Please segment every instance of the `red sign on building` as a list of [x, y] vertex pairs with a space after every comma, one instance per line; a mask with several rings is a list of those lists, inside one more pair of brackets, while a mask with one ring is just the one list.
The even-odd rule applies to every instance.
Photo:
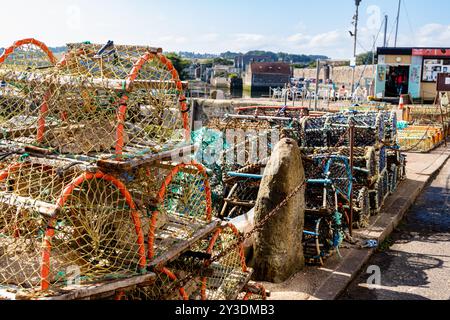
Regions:
[[412, 54], [414, 56], [420, 56], [439, 57], [450, 57], [450, 49], [441, 48], [439, 49], [413, 49]]

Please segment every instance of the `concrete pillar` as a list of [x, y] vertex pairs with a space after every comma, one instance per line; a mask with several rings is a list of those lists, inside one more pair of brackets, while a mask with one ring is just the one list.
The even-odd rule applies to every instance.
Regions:
[[[303, 186], [301, 191], [294, 196], [287, 205], [280, 210], [266, 223], [261, 231], [256, 234], [254, 248], [255, 257], [254, 262], [255, 280], [280, 283], [285, 281], [304, 267], [304, 259], [302, 243], [302, 237], [304, 222], [305, 201], [304, 197], [305, 187]], [[304, 181], [305, 176], [299, 148], [296, 142], [291, 139], [283, 139], [278, 143], [268, 164], [261, 185], [255, 208], [255, 222], [256, 226], [262, 220], [275, 208], [299, 185]]]

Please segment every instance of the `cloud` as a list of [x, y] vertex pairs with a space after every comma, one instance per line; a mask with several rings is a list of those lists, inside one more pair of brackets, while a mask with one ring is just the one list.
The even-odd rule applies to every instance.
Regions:
[[236, 40], [236, 41], [241, 42], [259, 42], [265, 39], [265, 36], [260, 34], [255, 34], [241, 33], [237, 33], [239, 34], [235, 34]]
[[217, 33], [208, 33], [206, 34], [200, 35], [199, 38], [200, 41], [208, 41], [206, 42], [213, 41], [217, 41], [219, 38], [219, 34]]
[[287, 38], [288, 43], [289, 42], [296, 43], [301, 43], [307, 41], [308, 41], [312, 38], [310, 36], [302, 34], [303, 33], [298, 33], [293, 35], [292, 35]]
[[417, 38], [417, 42], [419, 46], [450, 46], [450, 25], [434, 24], [427, 24], [422, 27], [418, 30], [416, 38]]
[[157, 41], [163, 44], [184, 44], [188, 42], [190, 40], [187, 37], [178, 35], [165, 35], [167, 36], [162, 36], [157, 39]]
[[309, 42], [308, 46], [309, 46], [313, 48], [326, 48], [335, 47], [342, 43], [342, 41], [345, 41], [344, 36], [345, 35], [344, 31], [335, 30], [329, 32], [323, 33], [313, 36]]
[[331, 30], [331, 31], [315, 34], [307, 35], [309, 34], [299, 33], [288, 36], [286, 40], [289, 44], [290, 51], [308, 54], [320, 54], [327, 55], [331, 57], [348, 57], [350, 56], [346, 53], [351, 50], [351, 39], [345, 30]]

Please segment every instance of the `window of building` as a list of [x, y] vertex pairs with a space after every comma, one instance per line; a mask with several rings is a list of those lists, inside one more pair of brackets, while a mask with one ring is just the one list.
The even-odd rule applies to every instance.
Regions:
[[422, 81], [425, 82], [436, 82], [438, 77], [439, 72], [440, 73], [445, 73], [450, 72], [450, 59], [424, 59], [423, 66], [423, 72]]

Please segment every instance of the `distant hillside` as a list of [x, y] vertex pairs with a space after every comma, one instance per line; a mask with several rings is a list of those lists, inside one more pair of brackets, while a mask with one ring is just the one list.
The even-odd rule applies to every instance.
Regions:
[[[54, 54], [58, 54], [63, 53], [67, 51], [67, 47], [63, 46], [65, 47], [49, 47], [49, 48]], [[0, 55], [4, 52], [5, 48], [0, 48]]]
[[[328, 56], [318, 55], [290, 54], [281, 52], [277, 53], [267, 51], [255, 51], [257, 50], [247, 52], [248, 55], [262, 55], [271, 57], [275, 61], [283, 61], [302, 66], [302, 65], [306, 66], [314, 62], [318, 59], [328, 59]], [[223, 59], [234, 60], [236, 56], [242, 55], [244, 53], [240, 53], [232, 52], [228, 51], [220, 54], [198, 53], [192, 52], [186, 52], [182, 51], [178, 53], [182, 58], [189, 59]], [[67, 46], [62, 46], [60, 47], [50, 47], [50, 49], [55, 55], [60, 56], [67, 51]], [[4, 50], [4, 48], [0, 48], [0, 55]]]
[[202, 53], [188, 52], [181, 51], [178, 53], [181, 57], [189, 59], [212, 59], [220, 57], [218, 56], [220, 55], [204, 53], [203, 55]]
[[[271, 57], [274, 61], [282, 61], [289, 62], [295, 64], [302, 64], [307, 65], [319, 59], [330, 59], [326, 56], [318, 55], [291, 54], [282, 52], [276, 53], [268, 51], [259, 51], [255, 50], [245, 53], [248, 55], [262, 55]], [[215, 54], [187, 52], [179, 52], [179, 55], [184, 58], [191, 59], [211, 59], [220, 58], [234, 60], [238, 56], [243, 55], [243, 53], [229, 52], [219, 54]]]

